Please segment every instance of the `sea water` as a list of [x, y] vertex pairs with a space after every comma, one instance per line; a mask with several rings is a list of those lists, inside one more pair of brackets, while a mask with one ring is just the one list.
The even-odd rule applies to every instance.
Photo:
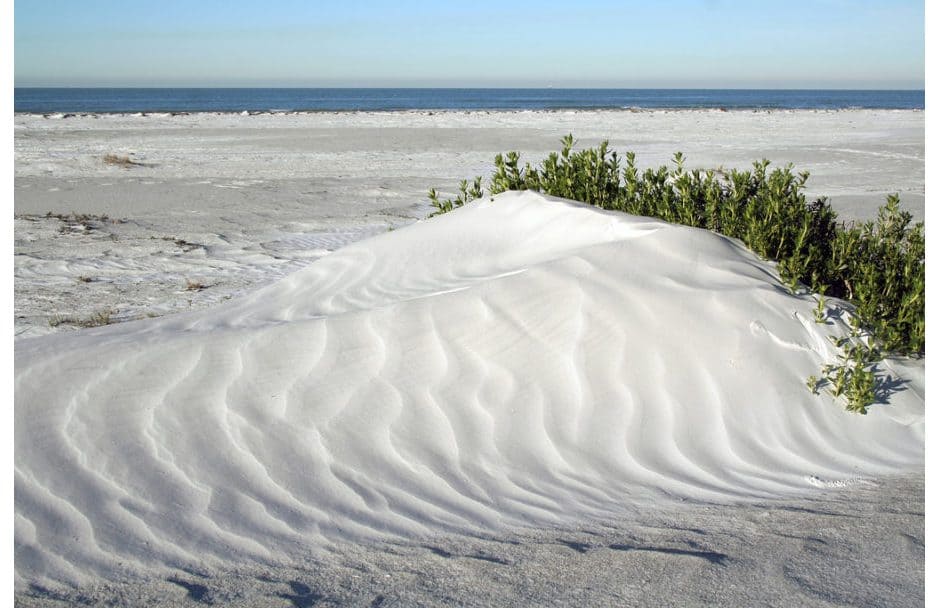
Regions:
[[862, 109], [924, 109], [925, 95], [924, 90], [780, 90], [758, 89], [627, 89], [393, 88], [14, 88], [14, 111], [27, 113], [88, 112], [111, 113], [147, 112], [225, 112], [338, 111], [610, 109], [803, 109], [832, 110], [858, 108]]

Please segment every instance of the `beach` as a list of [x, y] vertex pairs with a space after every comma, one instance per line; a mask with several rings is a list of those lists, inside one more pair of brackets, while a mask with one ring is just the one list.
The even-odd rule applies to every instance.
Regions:
[[[106, 310], [121, 321], [209, 305], [286, 274], [347, 243], [425, 218], [429, 212], [427, 189], [453, 194], [460, 180], [491, 173], [494, 154], [515, 150], [533, 164], [560, 148], [560, 138], [571, 132], [581, 148], [608, 138], [620, 155], [633, 150], [640, 168], [670, 164], [675, 151], [684, 152], [687, 168], [747, 168], [764, 157], [779, 167], [792, 162], [796, 171], [810, 171], [806, 196], [828, 196], [843, 220], [873, 219], [888, 193], [900, 193], [902, 205], [921, 221], [924, 213], [924, 113], [920, 111], [692, 111], [428, 112], [257, 114], [19, 115], [14, 117], [15, 334], [38, 335], [52, 331], [50, 320], [87, 317]], [[136, 161], [141, 165], [107, 164], [108, 154]], [[85, 224], [66, 218], [72, 213], [89, 216]], [[186, 289], [191, 284], [210, 286], [206, 289]]]
[[429, 221], [428, 188], [452, 195], [459, 180], [490, 174], [495, 154], [517, 149], [523, 162], [540, 162], [570, 132], [582, 148], [606, 140], [620, 154], [633, 150], [640, 169], [669, 163], [680, 150], [687, 169], [745, 169], [760, 158], [810, 172], [807, 197], [826, 196], [846, 221], [873, 219], [890, 193], [918, 220], [924, 219], [924, 111], [810, 111], [591, 111], [15, 115], [14, 248], [17, 602], [25, 606], [84, 601], [169, 605], [539, 605], [581, 602], [593, 605], [922, 605], [924, 577], [924, 359], [889, 359], [881, 364], [882, 394], [866, 416], [849, 413], [838, 399], [809, 392], [805, 379], [839, 354], [828, 338], [850, 335], [847, 309], [832, 301], [824, 322], [814, 321], [815, 297], [786, 289], [772, 265], [725, 236], [528, 193], [504, 192]]

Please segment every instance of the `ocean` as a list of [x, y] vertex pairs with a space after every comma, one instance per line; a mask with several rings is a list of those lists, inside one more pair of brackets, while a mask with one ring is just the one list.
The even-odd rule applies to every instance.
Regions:
[[14, 111], [24, 113], [53, 113], [210, 112], [469, 110], [629, 109], [803, 109], [832, 110], [858, 108], [871, 109], [925, 109], [925, 94], [923, 90], [778, 90], [756, 89], [562, 89], [352, 88], [14, 88]]

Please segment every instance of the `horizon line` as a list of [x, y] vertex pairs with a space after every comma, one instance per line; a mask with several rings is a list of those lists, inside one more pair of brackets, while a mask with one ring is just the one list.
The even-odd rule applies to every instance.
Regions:
[[399, 89], [474, 90], [640, 90], [714, 90], [737, 91], [896, 91], [925, 92], [925, 86], [889, 88], [883, 87], [841, 87], [837, 86], [817, 87], [795, 86], [791, 87], [761, 86], [734, 86], [730, 87], [716, 86], [557, 86], [550, 85], [542, 86], [445, 86], [423, 85], [398, 86], [380, 85], [347, 86], [325, 85], [164, 85], [78, 85], [74, 84], [36, 85], [14, 85], [14, 89]]

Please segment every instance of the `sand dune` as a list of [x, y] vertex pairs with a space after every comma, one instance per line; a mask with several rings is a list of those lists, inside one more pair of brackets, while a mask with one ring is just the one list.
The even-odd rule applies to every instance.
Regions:
[[[107, 309], [116, 322], [208, 307], [259, 288], [346, 244], [425, 218], [431, 210], [426, 195], [430, 186], [451, 197], [459, 180], [492, 173], [495, 154], [518, 149], [523, 161], [535, 164], [560, 147], [560, 139], [572, 132], [579, 148], [598, 145], [605, 138], [620, 153], [634, 150], [639, 169], [669, 165], [676, 150], [686, 154], [686, 168], [747, 169], [761, 157], [811, 173], [806, 197], [828, 196], [843, 220], [874, 219], [887, 194], [900, 192], [902, 204], [918, 221], [924, 217], [924, 112], [879, 110], [734, 112], [692, 110], [686, 111], [427, 112], [374, 112], [241, 115], [202, 113], [181, 116], [94, 114], [58, 119], [22, 114], [14, 115], [14, 329], [17, 339], [73, 330], [70, 324], [56, 324], [63, 318], [83, 319]], [[141, 165], [116, 166], [102, 160], [109, 154], [132, 159]], [[189, 279], [211, 287], [197, 291], [185, 289]], [[72, 213], [90, 216], [87, 225], [69, 218]]]
[[442, 216], [349, 245], [245, 297], [202, 311], [15, 342], [15, 520], [17, 585], [85, 584], [101, 578], [124, 579], [204, 565], [290, 562], [337, 542], [391, 539], [443, 532], [467, 533], [615, 516], [628, 506], [669, 504], [681, 500], [727, 503], [810, 493], [886, 474], [920, 472], [924, 465], [923, 363], [887, 363], [882, 371], [902, 381], [864, 416], [848, 413], [829, 397], [811, 395], [803, 382], [835, 354], [826, 336], [846, 334], [848, 326], [834, 313], [826, 325], [813, 322], [814, 298], [790, 294], [772, 268], [734, 241], [712, 233], [595, 209], [530, 193], [505, 193]]

